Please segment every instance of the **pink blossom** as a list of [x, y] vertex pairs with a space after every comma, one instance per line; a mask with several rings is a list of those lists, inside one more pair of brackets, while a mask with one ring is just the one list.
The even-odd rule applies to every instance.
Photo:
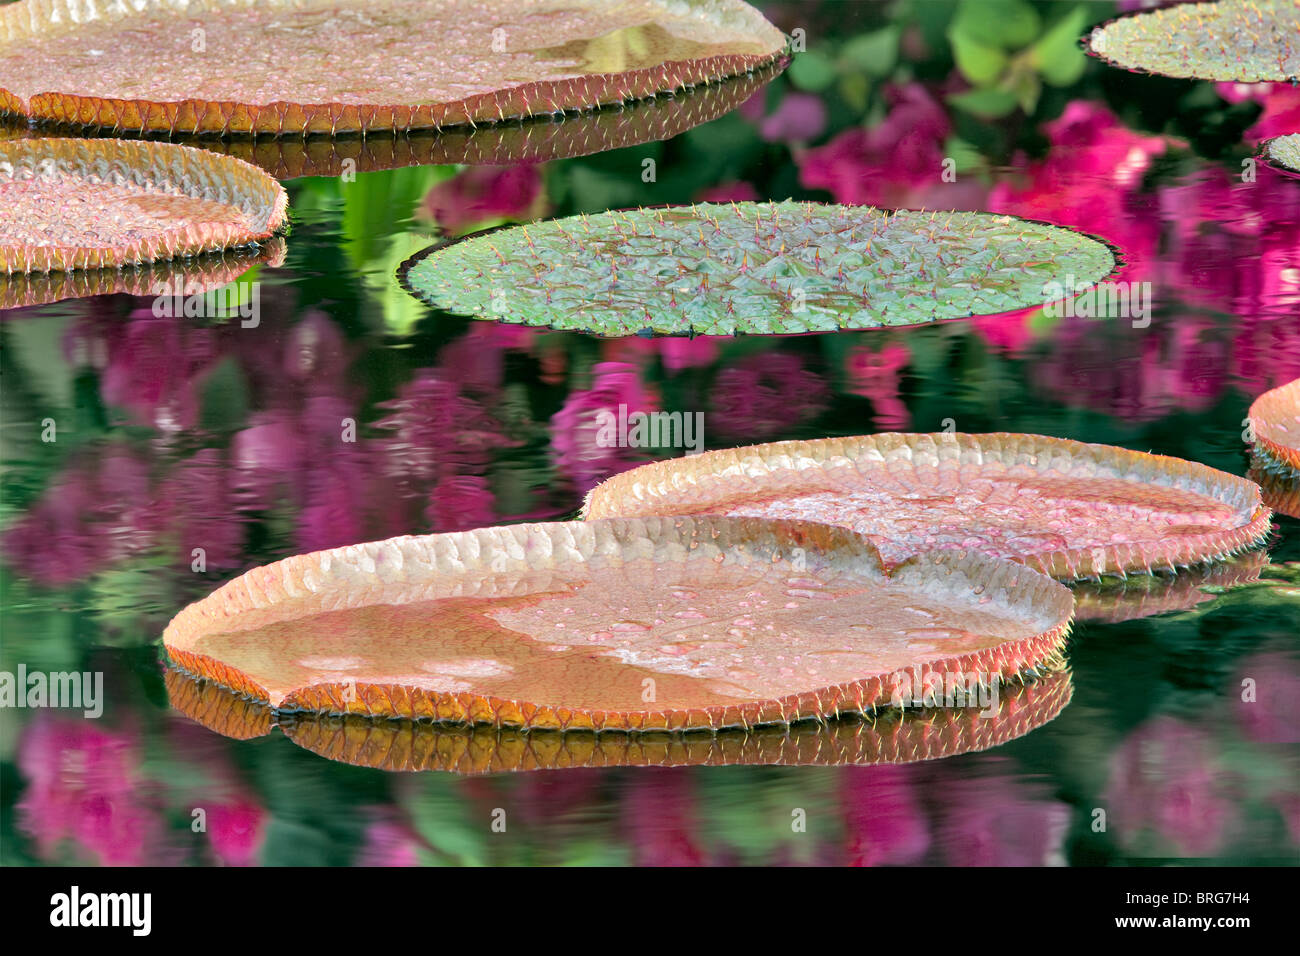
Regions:
[[759, 123], [759, 137], [768, 142], [795, 143], [808, 142], [819, 137], [826, 128], [827, 112], [821, 97], [811, 93], [787, 92], [776, 109]]
[[[800, 167], [800, 183], [807, 188], [828, 190], [838, 203], [902, 207], [928, 204], [945, 208], [963, 208], [965, 203], [958, 204], [954, 184], [942, 183], [944, 141], [952, 129], [945, 110], [920, 83], [910, 83], [886, 88], [889, 111], [884, 120], [872, 128], [849, 128], [823, 146], [802, 151], [795, 157]], [[974, 183], [976, 191], [961, 198], [970, 202], [982, 197], [982, 190]]]

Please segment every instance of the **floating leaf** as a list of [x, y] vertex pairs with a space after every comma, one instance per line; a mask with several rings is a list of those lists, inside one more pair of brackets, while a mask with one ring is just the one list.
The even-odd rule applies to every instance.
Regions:
[[1027, 734], [1054, 719], [1070, 701], [1073, 689], [1070, 671], [1058, 671], [1034, 681], [1000, 687], [995, 710], [976, 707], [891, 711], [869, 720], [852, 716], [786, 726], [724, 729], [705, 734], [555, 732], [309, 713], [276, 716], [268, 706], [236, 695], [215, 684], [167, 668], [164, 676], [172, 708], [221, 735], [241, 740], [269, 734], [276, 725], [294, 743], [321, 756], [351, 765], [396, 772], [442, 771], [468, 775], [580, 768], [760, 765], [829, 766], [913, 763], [990, 749]]
[[1247, 477], [1260, 485], [1262, 498], [1267, 506], [1277, 513], [1293, 518], [1300, 519], [1300, 473], [1292, 471], [1281, 472], [1277, 465], [1257, 455], [1252, 457], [1251, 467]]
[[281, 266], [285, 260], [286, 244], [282, 237], [274, 236], [255, 247], [244, 247], [178, 260], [168, 260], [120, 268], [89, 269], [61, 272], [0, 275], [0, 309], [15, 309], [92, 296], [120, 293], [136, 296], [179, 295], [202, 295], [233, 282], [258, 265]]
[[24, 139], [0, 143], [0, 200], [6, 212], [0, 224], [0, 274], [110, 268], [196, 255], [250, 244], [270, 237], [285, 226], [287, 195], [282, 187], [262, 171], [240, 161], [201, 150], [165, 143], [83, 139]]
[[1254, 436], [1256, 450], [1264, 460], [1282, 471], [1300, 472], [1300, 378], [1263, 394], [1250, 407], [1249, 420]]
[[407, 288], [441, 309], [487, 319], [620, 336], [649, 329], [664, 334], [785, 333], [894, 326], [1007, 312], [1042, 304], [1050, 299], [1049, 285], [1068, 273], [1085, 285], [1101, 281], [1116, 268], [1116, 259], [1105, 242], [1060, 227], [989, 213], [892, 211], [871, 207], [787, 202], [696, 205], [585, 215], [481, 234], [426, 251], [403, 270]]
[[1276, 137], [1265, 142], [1262, 148], [1262, 153], [1266, 160], [1275, 165], [1291, 172], [1300, 173], [1300, 132]]
[[182, 138], [181, 142], [234, 156], [261, 167], [279, 180], [311, 176], [335, 176], [420, 165], [504, 165], [545, 162], [594, 154], [672, 138], [734, 110], [779, 74], [782, 64], [777, 65], [668, 96], [598, 110], [557, 120], [551, 117], [444, 130], [417, 130], [404, 133], [369, 132], [365, 137], [297, 137], [216, 139], [198, 136]]
[[395, 539], [290, 558], [249, 572], [178, 614], [163, 634], [168, 654], [175, 665], [285, 711], [306, 710], [569, 730], [678, 730], [778, 723], [881, 708], [927, 673], [1001, 681], [1058, 661], [1074, 603], [1067, 588], [1013, 562], [951, 552], [920, 556], [887, 572], [867, 539], [831, 526], [728, 519], [656, 518], [525, 525]]
[[871, 538], [888, 566], [935, 548], [955, 548], [1016, 559], [1060, 579], [1188, 565], [1219, 558], [1256, 543], [1268, 532], [1269, 516], [1255, 484], [1196, 463], [1112, 447], [1033, 435], [895, 434], [764, 444], [651, 463], [613, 477], [589, 492], [583, 513], [589, 518], [682, 514], [707, 514], [821, 521], [846, 526]]
[[1094, 29], [1088, 39], [1089, 52], [1121, 68], [1179, 78], [1241, 82], [1294, 81], [1300, 78], [1300, 3], [1295, 0], [1220, 0], [1212, 3], [1185, 3], [1121, 17]]
[[236, 4], [219, 0], [22, 0], [0, 9], [0, 107], [42, 121], [118, 130], [281, 134], [436, 128], [494, 122], [615, 104], [714, 81], [769, 64], [784, 53], [785, 37], [743, 0], [718, 0], [688, 5], [655, 0], [574, 4], [557, 0], [523, 4], [507, 0], [248, 0]]

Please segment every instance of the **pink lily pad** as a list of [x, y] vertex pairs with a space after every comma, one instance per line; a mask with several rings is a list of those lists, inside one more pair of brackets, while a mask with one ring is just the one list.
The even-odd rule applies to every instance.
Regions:
[[655, 0], [574, 4], [563, 0], [522, 3], [508, 0], [250, 0], [236, 4], [214, 0], [134, 0], [130, 4], [74, 0], [23, 0], [0, 9], [0, 108], [44, 122], [136, 131], [287, 134], [452, 127], [604, 106], [716, 81], [766, 65], [785, 52], [785, 36], [742, 0], [684, 4]]
[[566, 730], [676, 730], [745, 726], [871, 711], [929, 672], [999, 682], [1058, 661], [1074, 605], [1069, 589], [1020, 565], [975, 554], [935, 553], [885, 569], [874, 546], [858, 535], [830, 526], [712, 518], [655, 518], [523, 525], [389, 540], [297, 556], [249, 572], [177, 614], [162, 637], [173, 664], [284, 711], [306, 710]]
[[1265, 459], [1275, 465], [1294, 472], [1300, 472], [1300, 378], [1263, 394], [1250, 406], [1249, 419], [1255, 438], [1256, 449]]
[[935, 434], [888, 434], [758, 445], [651, 463], [615, 476], [588, 493], [585, 517], [705, 514], [788, 519], [844, 525], [871, 538], [889, 567], [935, 548], [955, 548], [1015, 559], [1060, 579], [1186, 566], [1223, 557], [1259, 542], [1268, 531], [1269, 514], [1254, 483], [1192, 462], [1112, 447], [1032, 435], [939, 433]]
[[165, 143], [111, 140], [35, 138], [0, 142], [0, 201], [6, 212], [0, 223], [0, 275], [114, 268], [202, 254], [248, 245], [270, 238], [284, 227], [288, 197], [283, 188], [264, 172], [238, 160], [197, 149]]

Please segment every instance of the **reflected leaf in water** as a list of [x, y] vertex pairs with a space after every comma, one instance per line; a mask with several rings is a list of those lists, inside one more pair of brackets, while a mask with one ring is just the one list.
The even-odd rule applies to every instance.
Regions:
[[284, 264], [286, 245], [283, 237], [272, 237], [258, 245], [202, 255], [184, 259], [155, 262], [123, 268], [93, 269], [0, 276], [0, 319], [6, 309], [19, 309], [67, 300], [119, 293], [153, 298], [159, 295], [190, 297], [216, 293], [229, 284], [252, 281], [246, 278], [250, 271], [261, 265], [278, 267]]
[[330, 760], [387, 771], [444, 771], [466, 775], [589, 768], [701, 766], [853, 766], [913, 763], [990, 749], [1023, 736], [1054, 719], [1069, 702], [1073, 687], [1069, 671], [1058, 671], [1033, 681], [1001, 687], [996, 712], [986, 715], [977, 707], [886, 711], [875, 719], [848, 716], [833, 720], [703, 733], [645, 734], [535, 731], [432, 722], [299, 713], [276, 716], [270, 707], [171, 667], [164, 672], [171, 707], [220, 735], [243, 741], [268, 734], [277, 726], [293, 743]]
[[1111, 623], [1136, 620], [1161, 614], [1191, 609], [1201, 603], [1214, 600], [1224, 590], [1259, 581], [1261, 571], [1268, 563], [1267, 551], [1256, 549], [1231, 559], [1204, 566], [1187, 568], [1172, 576], [1138, 575], [1127, 577], [1121, 581], [1081, 582], [1072, 586], [1076, 602], [1075, 619], [1081, 621], [1102, 621]]
[[1300, 519], [1300, 474], [1280, 471], [1274, 462], [1254, 456], [1247, 477], [1260, 485], [1263, 502], [1275, 512], [1296, 519]]

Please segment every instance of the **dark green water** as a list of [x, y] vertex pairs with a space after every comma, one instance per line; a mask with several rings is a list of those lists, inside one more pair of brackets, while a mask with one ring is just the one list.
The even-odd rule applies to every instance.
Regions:
[[[1056, 677], [1054, 718], [936, 760], [861, 766], [709, 766], [580, 768], [473, 776], [363, 768], [317, 755], [229, 702], [208, 700], [207, 723], [264, 735], [241, 740], [212, 731], [170, 707], [158, 638], [173, 613], [245, 569], [292, 553], [400, 534], [572, 517], [592, 479], [678, 450], [595, 449], [580, 416], [614, 404], [704, 413], [706, 447], [883, 431], [1034, 432], [1177, 456], [1244, 476], [1250, 464], [1242, 423], [1253, 397], [1300, 375], [1300, 184], [1266, 168], [1242, 181], [1244, 150], [1230, 144], [1260, 113], [1203, 85], [1112, 74], [1093, 61], [1071, 87], [1046, 89], [1027, 117], [994, 124], [949, 112], [947, 124], [883, 92], [933, 82], [952, 66], [933, 42], [904, 48], [887, 78], [841, 65], [830, 83], [802, 68], [767, 87], [767, 114], [792, 94], [821, 98], [829, 115], [808, 145], [761, 138], [761, 119], [739, 111], [661, 141], [506, 172], [429, 166], [287, 181], [294, 221], [282, 264], [256, 266], [261, 320], [156, 317], [152, 297], [98, 296], [9, 311], [0, 322], [3, 381], [3, 635], [0, 669], [103, 672], [103, 716], [7, 708], [0, 731], [0, 838], [5, 863], [203, 864], [498, 863], [1293, 863], [1300, 859], [1300, 521], [1279, 514], [1263, 555], [1204, 573], [1082, 587], [1066, 677]], [[1108, 238], [1127, 255], [1129, 280], [1152, 283], [1150, 320], [1018, 316], [917, 328], [774, 338], [613, 340], [476, 323], [426, 309], [394, 282], [395, 267], [436, 238], [438, 228], [704, 198], [721, 186], [740, 198], [812, 198], [990, 209], [1075, 225]], [[826, 4], [807, 16], [814, 52], [890, 26], [890, 14], [875, 5]], [[523, 743], [416, 737], [418, 747], [469, 748], [461, 766], [492, 767], [491, 745], [516, 758]], [[951, 151], [955, 137], [983, 157], [948, 185], [920, 157]], [[815, 150], [855, 127], [877, 131], [878, 141], [849, 146], [818, 175]], [[858, 760], [919, 736], [888, 721], [863, 736]], [[392, 736], [349, 750], [357, 760], [400, 762], [407, 744]], [[337, 754], [362, 731], [319, 727], [310, 739]], [[938, 740], [902, 753], [946, 753]], [[1087, 6], [1092, 23], [1111, 7]]]

